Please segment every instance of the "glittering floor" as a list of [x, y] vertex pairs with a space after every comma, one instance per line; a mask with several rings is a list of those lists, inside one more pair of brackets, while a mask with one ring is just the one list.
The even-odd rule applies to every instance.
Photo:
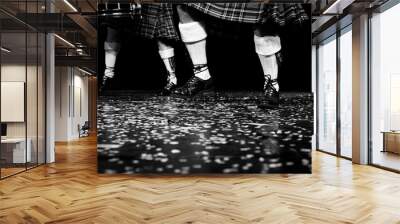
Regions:
[[235, 93], [218, 93], [210, 92], [190, 99], [179, 97], [162, 97], [149, 94], [134, 94], [126, 96], [100, 96], [98, 103], [98, 173], [126, 173], [131, 174], [138, 173], [183, 174], [216, 173], [311, 173], [311, 138], [313, 131], [313, 100], [311, 94], [283, 94], [281, 105], [277, 108], [272, 108], [265, 104], [262, 96], [258, 93], [243, 92]]

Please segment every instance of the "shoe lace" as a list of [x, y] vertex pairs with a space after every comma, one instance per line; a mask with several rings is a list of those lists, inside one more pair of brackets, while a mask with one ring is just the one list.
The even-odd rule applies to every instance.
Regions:
[[106, 79], [113, 78], [115, 74], [114, 71], [114, 67], [106, 67], [104, 75], [104, 79]]
[[195, 76], [194, 76], [188, 81], [188, 85], [191, 86], [195, 85], [197, 82], [198, 78]]
[[166, 86], [165, 85], [165, 89], [169, 89], [173, 87], [175, 84], [172, 82], [168, 82]]
[[279, 88], [279, 86], [278, 79], [272, 79], [270, 75], [266, 75], [265, 78], [264, 89], [265, 89], [270, 86], [271, 87], [272, 87], [276, 90], [280, 89]]

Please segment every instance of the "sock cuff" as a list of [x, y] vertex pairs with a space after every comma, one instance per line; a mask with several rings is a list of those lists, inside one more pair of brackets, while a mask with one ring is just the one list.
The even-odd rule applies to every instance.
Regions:
[[169, 58], [174, 57], [175, 53], [174, 55], [174, 48], [167, 48], [169, 49], [161, 50], [160, 49], [159, 54], [162, 59], [166, 59]]
[[104, 49], [107, 50], [119, 51], [120, 49], [120, 44], [117, 42], [111, 42], [105, 41], [104, 44]]
[[210, 73], [208, 69], [204, 69], [206, 70], [203, 70], [194, 74], [195, 76], [203, 80], [209, 80], [207, 79], [211, 78]]
[[264, 36], [262, 37], [255, 35], [254, 36], [255, 50], [257, 54], [258, 54], [266, 56], [272, 55], [280, 51], [281, 49], [281, 41], [279, 36]]
[[193, 65], [193, 70], [196, 74], [196, 72], [200, 72], [206, 70], [208, 70], [208, 64], [195, 64], [197, 65]]
[[203, 25], [199, 22], [191, 22], [189, 23], [179, 23], [179, 28], [181, 36], [183, 42], [187, 43], [191, 43], [200, 41], [206, 39], [207, 35], [206, 31]]

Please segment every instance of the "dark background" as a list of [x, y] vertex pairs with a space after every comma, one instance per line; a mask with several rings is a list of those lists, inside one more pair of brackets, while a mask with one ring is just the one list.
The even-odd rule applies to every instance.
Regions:
[[[231, 23], [224, 21], [211, 19], [206, 21], [208, 35], [207, 42], [207, 53], [210, 72], [215, 81], [215, 88], [223, 90], [262, 90], [264, 81], [262, 69], [257, 55], [254, 48], [253, 33], [253, 26], [249, 24]], [[122, 47], [117, 59], [115, 78], [108, 83], [105, 90], [156, 90], [162, 88], [166, 80], [166, 71], [158, 52], [156, 41], [144, 39], [135, 35], [130, 30], [130, 26], [134, 27], [134, 22], [124, 20], [120, 21], [122, 33]], [[283, 63], [280, 70], [279, 78], [281, 90], [287, 92], [311, 92], [311, 20], [301, 25], [289, 25], [280, 29], [282, 47]], [[183, 84], [192, 74], [190, 59], [182, 41], [175, 44], [178, 84]], [[104, 52], [103, 45], [106, 35], [106, 27], [103, 23], [104, 19], [99, 16], [99, 42], [98, 63], [99, 79], [104, 73]], [[311, 16], [310, 5], [306, 3], [305, 8]]]

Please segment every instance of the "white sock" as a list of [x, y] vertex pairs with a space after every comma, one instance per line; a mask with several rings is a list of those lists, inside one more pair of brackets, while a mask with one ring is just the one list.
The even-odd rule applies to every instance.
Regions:
[[[278, 77], [278, 66], [277, 59], [275, 54], [267, 56], [258, 54], [261, 64], [265, 78], [267, 78], [269, 75], [272, 80], [279, 78]], [[279, 88], [278, 84], [274, 87]], [[277, 90], [279, 90], [278, 88]]]
[[104, 43], [105, 55], [105, 63], [106, 67], [104, 75], [109, 78], [113, 78], [114, 74], [114, 69], [116, 62], [116, 58], [119, 52], [120, 48], [120, 44], [116, 42], [106, 42]]
[[[206, 44], [206, 40], [207, 34], [202, 24], [198, 22], [191, 22], [189, 23], [180, 23], [179, 28], [181, 35], [182, 39], [185, 44], [191, 59], [194, 66], [194, 70], [195, 76], [201, 79], [207, 80], [211, 77], [207, 65]], [[202, 68], [199, 70], [196, 68]]]
[[116, 61], [116, 59], [118, 52], [114, 51], [106, 50], [105, 53], [105, 58], [106, 66], [105, 70], [104, 75], [109, 78], [113, 78], [114, 74], [114, 69]]
[[259, 37], [261, 36], [254, 35], [255, 50], [257, 54], [266, 55], [266, 56], [275, 54], [281, 50], [281, 41], [279, 36], [265, 36]]
[[[193, 43], [186, 43], [186, 46], [194, 66], [194, 72], [195, 76], [201, 79], [206, 80], [210, 79], [211, 77], [207, 66], [206, 45], [206, 40], [201, 40], [201, 41]], [[196, 67], [199, 66], [200, 64], [202, 68], [206, 68], [207, 69], [202, 69], [198, 71], [196, 71]]]
[[174, 49], [172, 48], [168, 48], [170, 49], [161, 50], [159, 51], [160, 57], [161, 57], [168, 72], [168, 82], [174, 83], [176, 86], [177, 82], [177, 79], [175, 73], [175, 66]]
[[271, 79], [277, 79], [278, 77], [278, 65], [276, 55], [274, 54], [275, 55], [266, 56], [262, 55], [258, 55], [260, 60], [264, 75], [270, 75], [271, 77]]
[[194, 70], [195, 76], [203, 80], [207, 80], [211, 78], [207, 64], [203, 64], [205, 65], [196, 65], [194, 66]]
[[[279, 36], [260, 36], [254, 35], [255, 50], [259, 57], [259, 58], [263, 71], [266, 81], [269, 77], [273, 80], [278, 79], [278, 64], [277, 60], [276, 55], [281, 49], [281, 41]], [[277, 82], [274, 83], [276, 89], [278, 90], [279, 86]]]
[[177, 78], [175, 74], [176, 73], [169, 73], [167, 80], [168, 80], [168, 83], [172, 83], [176, 85], [177, 85]]
[[179, 28], [182, 40], [185, 43], [192, 43], [200, 41], [206, 39], [207, 35], [204, 25], [199, 22], [197, 22], [193, 21], [195, 22], [183, 23], [179, 23]]

